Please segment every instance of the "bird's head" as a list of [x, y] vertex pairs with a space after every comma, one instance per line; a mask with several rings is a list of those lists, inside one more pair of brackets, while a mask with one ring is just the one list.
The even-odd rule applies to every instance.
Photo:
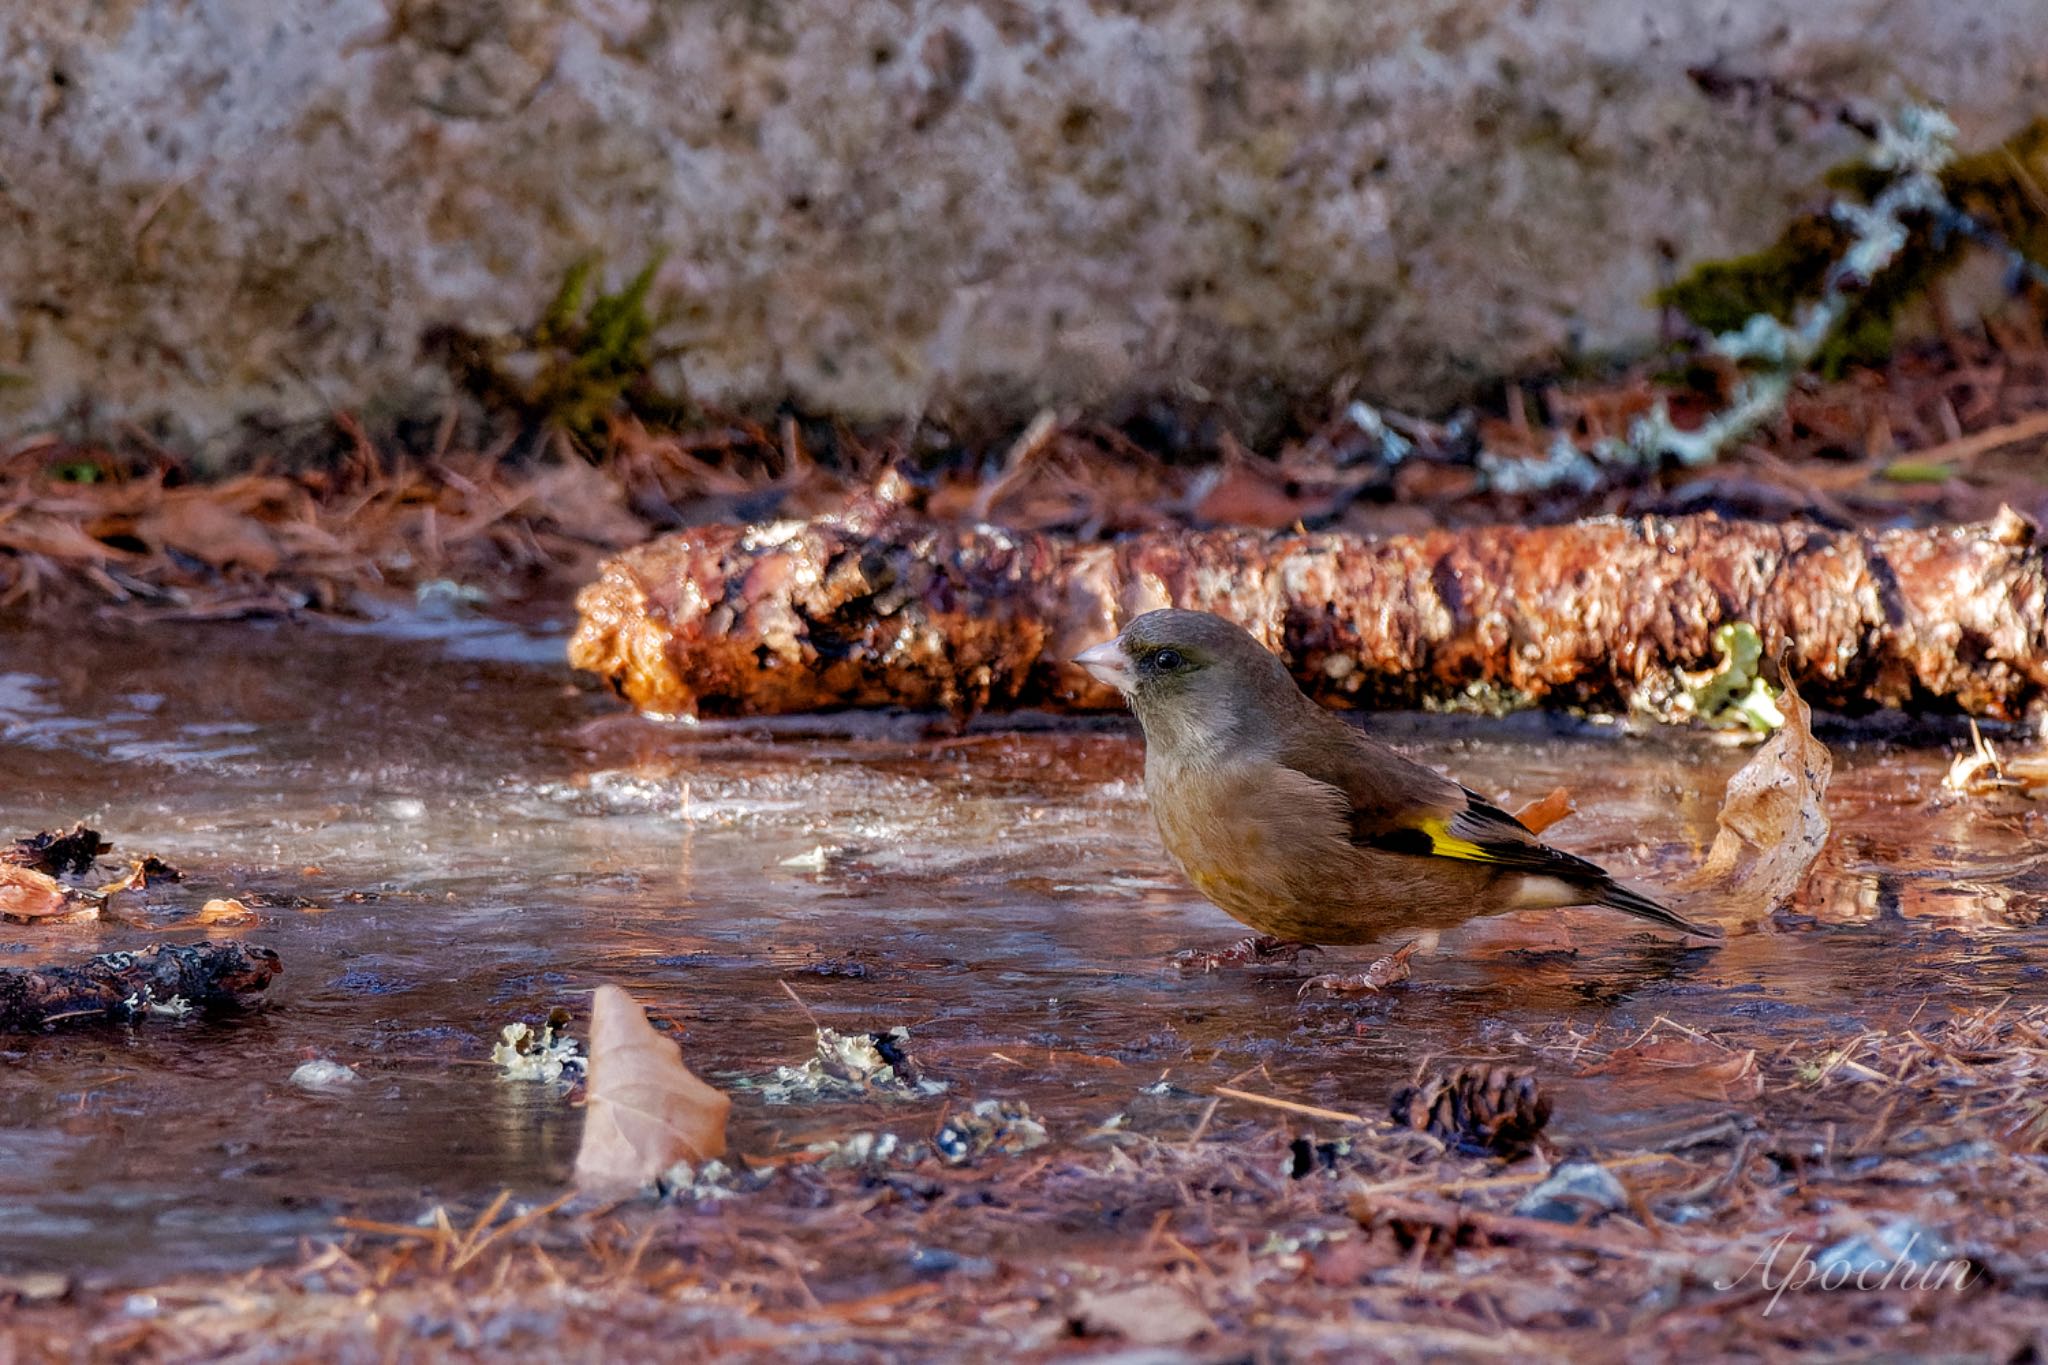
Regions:
[[1169, 609], [1146, 613], [1131, 621], [1120, 635], [1084, 651], [1074, 661], [1125, 696], [1145, 730], [1148, 743], [1174, 745], [1184, 757], [1238, 751], [1245, 737], [1265, 730], [1275, 710], [1299, 706], [1305, 700], [1283, 662], [1242, 627], [1209, 612]]

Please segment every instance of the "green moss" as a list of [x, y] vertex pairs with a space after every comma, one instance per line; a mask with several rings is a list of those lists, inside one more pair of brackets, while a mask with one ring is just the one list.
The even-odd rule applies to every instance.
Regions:
[[591, 430], [623, 405], [632, 392], [648, 387], [654, 321], [648, 311], [648, 297], [661, 258], [655, 257], [616, 292], [598, 292], [585, 303], [599, 264], [591, 258], [573, 265], [533, 334], [533, 347], [542, 354], [542, 366], [531, 387], [530, 407], [550, 423], [579, 434]]
[[456, 377], [488, 406], [514, 412], [533, 425], [582, 437], [593, 433], [608, 419], [626, 410], [659, 421], [675, 421], [687, 413], [687, 403], [659, 391], [652, 378], [653, 366], [662, 356], [653, 345], [657, 322], [650, 305], [653, 282], [662, 260], [658, 254], [615, 292], [601, 289], [601, 261], [591, 256], [571, 265], [538, 321], [516, 338], [496, 343], [453, 331], [436, 339]]
[[[1821, 297], [1828, 272], [1850, 244], [1853, 234], [1824, 213], [1796, 217], [1768, 248], [1743, 256], [1704, 263], [1654, 296], [1658, 304], [1676, 309], [1700, 328], [1717, 333], [1738, 330], [1752, 315], [1765, 314], [1790, 323], [1801, 306]], [[1950, 199], [2033, 259], [2048, 260], [2048, 118], [2035, 120], [1999, 147], [1956, 159], [1940, 177]], [[1898, 316], [1959, 262], [1967, 246], [1954, 240], [1937, 245], [1928, 227], [1916, 227], [1896, 262], [1857, 296], [1816, 359], [1815, 369], [1832, 378], [1851, 366], [1880, 363], [1892, 353]], [[1859, 160], [1834, 169], [1824, 178], [1832, 189], [1868, 202], [1886, 186], [1889, 176]]]
[[1655, 300], [1661, 305], [1675, 308], [1696, 325], [1715, 334], [1739, 330], [1751, 315], [1764, 314], [1789, 322], [1799, 304], [1818, 295], [1820, 281], [1849, 241], [1849, 234], [1832, 222], [1815, 214], [1797, 218], [1769, 248], [1743, 256], [1702, 263], [1685, 277], [1659, 291]]
[[1744, 621], [1720, 625], [1711, 639], [1719, 657], [1714, 668], [1702, 674], [1682, 674], [1692, 714], [1716, 729], [1746, 728], [1765, 734], [1783, 725], [1783, 717], [1775, 703], [1776, 691], [1758, 675], [1763, 650], [1760, 638], [1753, 626]]

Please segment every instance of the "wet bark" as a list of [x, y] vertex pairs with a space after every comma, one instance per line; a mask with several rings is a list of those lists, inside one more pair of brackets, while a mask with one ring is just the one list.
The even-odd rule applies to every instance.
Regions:
[[54, 1023], [137, 1019], [156, 1011], [182, 1012], [176, 1001], [200, 1013], [224, 1013], [248, 1007], [282, 968], [273, 950], [230, 942], [211, 942], [186, 946], [158, 944], [136, 952], [102, 954], [79, 965], [0, 969], [0, 1030], [25, 1031]]
[[813, 522], [684, 531], [616, 556], [582, 596], [571, 661], [608, 678], [625, 698], [651, 714], [771, 714], [844, 707], [1104, 709], [1117, 698], [1064, 660], [1141, 611], [1169, 604], [1217, 611], [1240, 621], [1285, 655], [1308, 692], [1330, 703], [1361, 706], [1576, 704], [1674, 717], [1684, 712], [1682, 671], [1712, 667], [1717, 626], [1747, 620], [1812, 701], [1837, 710], [1910, 707], [2015, 719], [2048, 697], [2048, 576], [2030, 524], [2010, 513], [1988, 526], [1874, 532], [1687, 518], [1601, 519], [1550, 527], [1498, 526], [1369, 540], [1335, 533], [1158, 532], [1101, 544], [979, 526], [940, 526], [870, 507]]

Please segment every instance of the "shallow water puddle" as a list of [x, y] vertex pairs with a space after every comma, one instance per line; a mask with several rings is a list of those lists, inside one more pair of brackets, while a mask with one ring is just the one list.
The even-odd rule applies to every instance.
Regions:
[[[2048, 989], [2043, 818], [2026, 807], [1940, 799], [1946, 749], [1836, 741], [1835, 840], [1786, 929], [1691, 950], [1596, 912], [1489, 923], [1447, 938], [1405, 986], [1366, 1002], [1298, 1004], [1290, 969], [1180, 979], [1163, 968], [1176, 948], [1221, 945], [1243, 932], [1178, 882], [1153, 837], [1138, 782], [1139, 746], [1120, 720], [938, 737], [910, 717], [692, 729], [638, 721], [555, 665], [549, 638], [466, 629], [452, 646], [429, 626], [364, 632], [237, 626], [0, 633], [0, 835], [89, 820], [126, 856], [159, 853], [188, 876], [126, 903], [130, 925], [0, 926], [0, 967], [220, 934], [275, 948], [286, 970], [255, 1015], [0, 1038], [0, 1270], [89, 1266], [120, 1280], [280, 1256], [343, 1213], [410, 1218], [422, 1202], [555, 1193], [573, 1156], [580, 1118], [558, 1089], [503, 1081], [487, 1058], [498, 1028], [616, 980], [679, 1029], [692, 1068], [726, 1086], [807, 1057], [812, 1027], [776, 983], [787, 980], [825, 1024], [848, 1030], [909, 1024], [917, 1061], [951, 1089], [935, 1100], [782, 1105], [736, 1091], [734, 1139], [747, 1152], [880, 1126], [927, 1136], [954, 1100], [1023, 1097], [1061, 1139], [1121, 1113], [1161, 1127], [1198, 1122], [1214, 1085], [1263, 1065], [1242, 1087], [1348, 1112], [1376, 1112], [1423, 1063], [1485, 1059], [1535, 1066], [1556, 1099], [1554, 1138], [1585, 1141], [1730, 1107], [1698, 1087], [1573, 1074], [1573, 1037], [1616, 1048], [1660, 1017], [1765, 1049]], [[1722, 785], [1743, 756], [1686, 734], [1629, 739], [1613, 729], [1530, 715], [1505, 721], [1388, 716], [1379, 729], [1511, 805], [1569, 785], [1580, 810], [1549, 837], [1652, 887], [1678, 878], [1710, 843]], [[313, 1056], [349, 1063], [362, 1083], [330, 1094], [295, 1090], [287, 1078]], [[229, 894], [257, 907], [254, 924], [156, 931]]]

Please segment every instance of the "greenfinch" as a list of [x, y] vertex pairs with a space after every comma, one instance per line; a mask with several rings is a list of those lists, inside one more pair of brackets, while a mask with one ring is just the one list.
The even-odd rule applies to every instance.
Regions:
[[1290, 945], [1354, 945], [1404, 933], [1427, 934], [1481, 916], [1515, 910], [1585, 905], [1611, 907], [1670, 929], [1709, 938], [1721, 935], [1613, 879], [1592, 862], [1547, 846], [1515, 817], [1447, 777], [1402, 756], [1305, 696], [1281, 660], [1242, 628], [1216, 615], [1186, 610], [1157, 610], [1138, 617], [1116, 638], [1088, 649], [1074, 661], [1125, 695], [1144, 731], [1146, 793], [1167, 851], [1200, 893], [1245, 925]]

